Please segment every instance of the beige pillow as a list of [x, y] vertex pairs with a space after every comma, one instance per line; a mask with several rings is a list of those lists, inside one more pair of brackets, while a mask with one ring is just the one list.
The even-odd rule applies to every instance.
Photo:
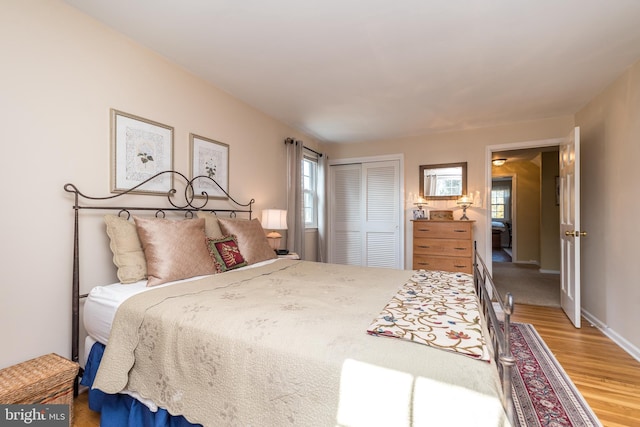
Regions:
[[224, 235], [235, 235], [237, 239], [239, 250], [249, 265], [262, 261], [275, 258], [277, 257], [276, 253], [269, 245], [264, 231], [258, 219], [248, 220], [217, 218], [221, 229]]
[[218, 218], [215, 214], [207, 212], [198, 211], [196, 214], [198, 218], [202, 218], [205, 219], [205, 233], [208, 238], [218, 239], [224, 236], [221, 230], [218, 222]]
[[110, 248], [113, 253], [113, 261], [117, 269], [117, 276], [121, 283], [125, 284], [132, 283], [145, 279], [147, 276], [146, 259], [138, 235], [135, 223], [124, 218], [114, 215], [105, 215], [104, 219], [106, 226], [106, 230], [107, 234], [110, 239]]
[[153, 286], [172, 281], [179, 280], [201, 275], [215, 274], [217, 268], [209, 253], [204, 229], [205, 219], [172, 220], [139, 218], [134, 215], [134, 219], [147, 262], [148, 281], [146, 286]]

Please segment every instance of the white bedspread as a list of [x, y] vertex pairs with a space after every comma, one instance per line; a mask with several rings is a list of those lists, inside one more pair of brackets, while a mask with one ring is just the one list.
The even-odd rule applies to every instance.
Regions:
[[[83, 317], [83, 323], [88, 335], [96, 341], [106, 345], [108, 341], [116, 311], [123, 302], [134, 295], [154, 289], [191, 281], [200, 279], [204, 276], [201, 276], [174, 282], [170, 282], [154, 287], [146, 287], [147, 281], [144, 280], [125, 285], [118, 283], [95, 287], [90, 291], [84, 304]], [[229, 274], [246, 269], [255, 268], [279, 261], [275, 259], [254, 264], [237, 270], [228, 271]]]
[[499, 426], [508, 424], [500, 402], [497, 372], [494, 364], [409, 342], [367, 335], [366, 330], [371, 321], [412, 274], [408, 271], [368, 268], [282, 260], [277, 263], [235, 273], [209, 276], [204, 279], [149, 291], [130, 298], [118, 309], [112, 332], [94, 387], [110, 393], [120, 392], [126, 387], [150, 399], [173, 414], [183, 414], [188, 420], [210, 426], [424, 426]]

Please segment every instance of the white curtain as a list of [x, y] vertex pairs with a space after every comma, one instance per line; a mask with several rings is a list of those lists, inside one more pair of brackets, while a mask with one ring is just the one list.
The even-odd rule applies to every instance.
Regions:
[[304, 216], [303, 193], [302, 168], [303, 162], [303, 143], [289, 138], [286, 141], [287, 163], [287, 208], [288, 212], [287, 219], [287, 248], [291, 251], [295, 252], [299, 255], [301, 259], [305, 259], [305, 225]]
[[328, 213], [327, 206], [328, 170], [328, 158], [326, 154], [322, 154], [318, 159], [317, 197], [318, 199], [318, 232], [317, 247], [318, 261], [328, 263]]
[[435, 174], [429, 174], [424, 177], [424, 195], [426, 195], [433, 196], [437, 194], [436, 192], [437, 184], [437, 175]]

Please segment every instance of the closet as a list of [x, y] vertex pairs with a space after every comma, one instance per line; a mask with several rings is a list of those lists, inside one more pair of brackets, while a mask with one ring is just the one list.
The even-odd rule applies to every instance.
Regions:
[[404, 268], [404, 259], [402, 249], [402, 218], [400, 160], [385, 160], [331, 165], [329, 172], [329, 262], [334, 263], [377, 267]]

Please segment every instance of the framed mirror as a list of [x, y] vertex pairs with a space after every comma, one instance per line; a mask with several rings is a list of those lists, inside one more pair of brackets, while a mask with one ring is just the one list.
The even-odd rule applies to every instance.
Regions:
[[419, 192], [420, 196], [427, 200], [452, 200], [457, 199], [467, 192], [467, 162], [455, 163], [427, 165], [420, 165], [419, 170]]

